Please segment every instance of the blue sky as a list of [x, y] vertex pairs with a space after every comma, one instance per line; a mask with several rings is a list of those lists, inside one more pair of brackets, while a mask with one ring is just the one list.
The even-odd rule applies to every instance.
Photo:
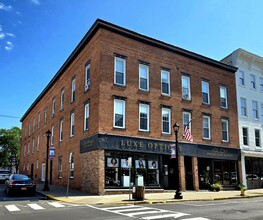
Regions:
[[21, 126], [20, 119], [26, 111], [63, 64], [68, 57], [97, 18], [99, 18], [134, 31], [180, 47], [211, 58], [216, 60], [220, 60], [239, 47], [263, 57], [263, 1], [259, 0], [150, 0], [17, 0], [0, 0], [0, 112], [0, 128], [9, 129], [14, 126]]

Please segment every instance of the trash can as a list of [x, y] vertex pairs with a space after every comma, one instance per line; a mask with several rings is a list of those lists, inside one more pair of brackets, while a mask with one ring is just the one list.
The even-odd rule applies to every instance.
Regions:
[[132, 199], [139, 200], [144, 200], [145, 194], [145, 187], [143, 186], [134, 186], [132, 190]]

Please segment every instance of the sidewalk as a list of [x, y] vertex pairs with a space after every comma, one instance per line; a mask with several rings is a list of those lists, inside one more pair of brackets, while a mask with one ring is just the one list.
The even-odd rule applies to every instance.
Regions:
[[141, 201], [137, 201], [132, 199], [132, 194], [130, 195], [131, 199], [129, 201], [129, 194], [111, 195], [107, 195], [101, 196], [89, 194], [87, 193], [69, 189], [68, 197], [66, 197], [67, 189], [60, 186], [49, 185], [50, 191], [43, 191], [43, 184], [37, 184], [37, 192], [45, 196], [50, 199], [68, 203], [81, 204], [86, 204], [97, 205], [102, 204], [106, 205], [115, 204], [142, 204], [165, 203], [188, 201], [216, 200], [236, 198], [246, 198], [263, 196], [263, 189], [246, 190], [245, 196], [240, 196], [240, 190], [230, 191], [222, 191], [218, 192], [204, 191], [194, 192], [196, 191], [189, 191], [183, 192], [183, 199], [180, 200], [174, 199], [174, 192], [152, 193], [145, 193], [145, 200]]

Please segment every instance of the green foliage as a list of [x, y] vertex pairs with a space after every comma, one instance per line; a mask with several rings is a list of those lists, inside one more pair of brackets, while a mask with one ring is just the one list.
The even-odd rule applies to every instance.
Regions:
[[220, 183], [215, 183], [211, 185], [211, 189], [214, 190], [218, 191], [221, 190], [222, 186]]
[[18, 167], [20, 155], [20, 145], [21, 133], [21, 129], [17, 127], [14, 127], [10, 129], [0, 129], [0, 167], [12, 168], [12, 158], [16, 158], [16, 164], [13, 165], [16, 167], [16, 170]]
[[246, 190], [246, 186], [242, 183], [241, 183], [237, 186], [242, 190]]

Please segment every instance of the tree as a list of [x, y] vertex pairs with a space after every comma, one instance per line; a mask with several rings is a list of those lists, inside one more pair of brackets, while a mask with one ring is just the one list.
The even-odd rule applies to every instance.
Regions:
[[0, 167], [7, 168], [12, 168], [12, 166], [15, 166], [16, 170], [18, 170], [18, 167], [20, 155], [20, 147], [21, 133], [21, 129], [17, 127], [14, 127], [10, 129], [0, 129]]

